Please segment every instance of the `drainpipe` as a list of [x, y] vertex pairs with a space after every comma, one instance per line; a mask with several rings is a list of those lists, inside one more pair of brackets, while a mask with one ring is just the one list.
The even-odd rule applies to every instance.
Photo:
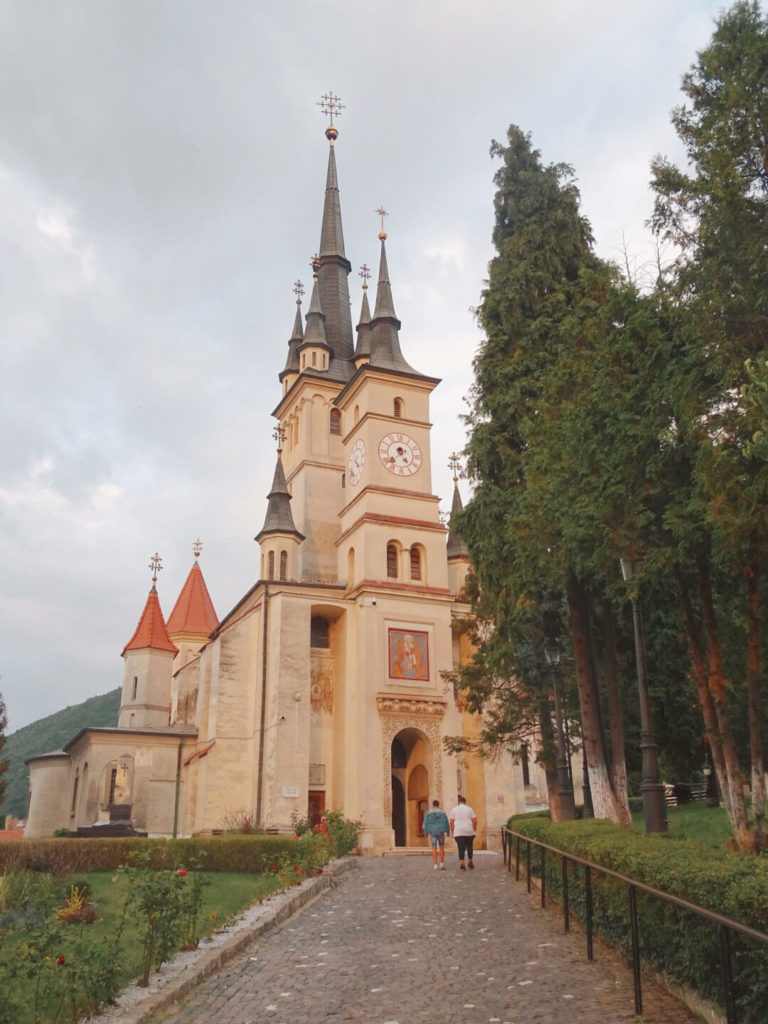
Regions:
[[259, 735], [259, 750], [257, 783], [256, 816], [257, 825], [262, 826], [262, 793], [265, 751], [265, 730], [266, 708], [267, 676], [268, 659], [267, 654], [269, 585], [265, 580], [264, 585], [263, 616], [262, 661], [262, 681]]
[[175, 840], [177, 838], [180, 792], [181, 771], [182, 761], [182, 747], [183, 741], [180, 738], [177, 755], [177, 765], [175, 785], [174, 817], [173, 820], [173, 830], [172, 835]]

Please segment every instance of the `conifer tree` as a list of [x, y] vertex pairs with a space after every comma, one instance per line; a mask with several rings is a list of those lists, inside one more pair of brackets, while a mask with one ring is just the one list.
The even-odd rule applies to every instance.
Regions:
[[[0, 756], [5, 744], [5, 732], [7, 725], [7, 718], [6, 705], [0, 692]], [[0, 758], [0, 806], [2, 806], [2, 800], [6, 785], [6, 781], [3, 776], [8, 767], [8, 761], [4, 759]]]

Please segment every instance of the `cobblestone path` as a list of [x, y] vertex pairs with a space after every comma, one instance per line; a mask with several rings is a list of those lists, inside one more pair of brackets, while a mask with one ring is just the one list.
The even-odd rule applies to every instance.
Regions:
[[644, 1024], [693, 1024], [699, 1019], [651, 981], [643, 981], [643, 1018], [635, 1017], [632, 976], [618, 957], [600, 950], [591, 964], [587, 960], [583, 934], [564, 934], [558, 914], [540, 908], [538, 898], [504, 869], [500, 855], [479, 853], [472, 872], [459, 872], [455, 856], [446, 861], [446, 871], [433, 871], [431, 859], [423, 856], [366, 858], [296, 917], [255, 943], [216, 976], [200, 984], [184, 1002], [154, 1018], [167, 1024], [299, 1024], [318, 1021], [393, 1024], [606, 1024], [642, 1020]]

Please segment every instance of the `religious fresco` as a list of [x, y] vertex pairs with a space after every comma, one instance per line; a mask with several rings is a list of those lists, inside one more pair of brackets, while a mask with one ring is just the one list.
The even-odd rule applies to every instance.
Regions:
[[424, 681], [429, 680], [429, 662], [428, 633], [424, 631], [409, 630], [390, 628], [388, 632], [388, 643], [389, 677], [396, 679], [408, 679]]
[[313, 651], [311, 655], [311, 670], [310, 697], [311, 709], [316, 712], [323, 711], [329, 713], [333, 713], [333, 688], [334, 678], [332, 657], [325, 655], [319, 655]]

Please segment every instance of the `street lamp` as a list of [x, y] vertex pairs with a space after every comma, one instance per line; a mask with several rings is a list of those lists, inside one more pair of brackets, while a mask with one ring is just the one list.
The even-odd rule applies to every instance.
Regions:
[[646, 657], [641, 610], [635, 588], [631, 584], [637, 562], [629, 557], [623, 557], [620, 562], [623, 579], [627, 584], [632, 606], [641, 726], [642, 778], [641, 785], [646, 833], [667, 832], [666, 804], [664, 788], [660, 780], [656, 741], [653, 729], [651, 709], [646, 672]]
[[566, 746], [564, 734], [559, 685], [560, 663], [561, 651], [558, 643], [554, 642], [545, 646], [544, 652], [547, 663], [552, 671], [555, 708], [557, 756], [557, 770], [560, 795], [560, 804], [561, 820], [575, 820], [575, 809], [573, 789], [569, 771]]

